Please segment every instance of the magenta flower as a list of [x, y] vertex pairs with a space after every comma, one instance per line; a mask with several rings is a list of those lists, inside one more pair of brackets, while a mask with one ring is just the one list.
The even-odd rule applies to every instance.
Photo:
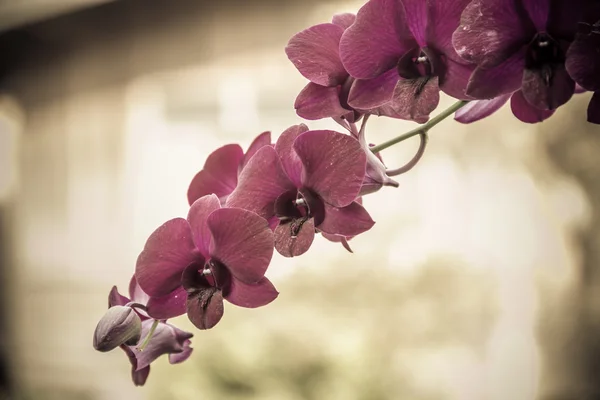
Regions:
[[262, 147], [267, 145], [271, 145], [271, 137], [270, 132], [266, 131], [256, 137], [251, 144], [245, 154], [242, 149], [238, 144], [232, 144], [226, 145], [216, 150], [209, 155], [202, 170], [195, 175], [190, 184], [187, 195], [190, 206], [198, 199], [209, 194], [215, 194], [220, 199], [222, 204], [224, 204], [228, 195], [234, 190], [237, 184], [238, 175], [254, 154]]
[[567, 53], [566, 68], [572, 78], [581, 86], [585, 89], [594, 92], [588, 108], [588, 121], [593, 123], [600, 124], [600, 3], [589, 1], [588, 6], [584, 15], [585, 20], [579, 24], [580, 30]]
[[340, 55], [344, 66], [351, 76], [364, 81], [357, 81], [350, 90], [348, 102], [350, 106], [361, 109], [372, 109], [384, 105], [390, 108], [401, 118], [425, 122], [439, 102], [439, 90], [459, 99], [467, 99], [464, 91], [473, 68], [457, 55], [451, 43], [452, 34], [458, 25], [461, 11], [469, 0], [439, 1], [407, 0], [371, 0], [359, 10], [355, 23], [345, 31], [340, 42]]
[[291, 38], [285, 50], [288, 57], [302, 75], [311, 81], [298, 95], [294, 106], [299, 116], [306, 119], [312, 120], [330, 117], [342, 117], [351, 122], [358, 120], [361, 116], [360, 112], [351, 108], [347, 103], [347, 99], [350, 88], [354, 80], [347, 72], [341, 62], [339, 55], [339, 43], [344, 30], [354, 22], [355, 18], [354, 14], [341, 14], [333, 17], [332, 23], [326, 23], [314, 26], [298, 33]]
[[534, 0], [473, 0], [463, 11], [460, 25], [453, 35], [453, 42], [459, 56], [478, 65], [470, 78], [466, 94], [478, 99], [491, 99], [506, 94], [517, 92], [511, 101], [512, 110], [520, 120], [530, 120], [540, 110], [547, 111], [545, 117], [552, 115], [548, 111], [554, 110], [572, 97], [576, 85], [565, 69], [565, 55], [568, 47], [574, 36], [579, 8], [578, 0], [568, 1]]
[[[138, 258], [136, 266], [136, 277], [141, 287], [150, 297], [147, 304], [148, 314], [154, 318], [165, 319], [186, 313], [194, 325], [200, 329], [209, 329], [218, 323], [223, 314], [223, 298], [237, 306], [249, 308], [264, 306], [275, 299], [278, 293], [268, 279], [264, 276], [273, 254], [273, 233], [269, 228], [266, 220], [252, 212], [238, 208], [221, 208], [218, 197], [214, 194], [205, 196], [195, 201], [189, 211], [187, 219], [177, 218], [168, 221], [152, 233]], [[263, 148], [272, 149], [269, 145]]]
[[[164, 321], [160, 321], [156, 326], [145, 348], [141, 352], [138, 347], [139, 343], [132, 345], [124, 344], [120, 346], [126, 353], [132, 366], [132, 380], [136, 386], [144, 386], [150, 371], [150, 364], [163, 354], [168, 354], [170, 364], [176, 364], [185, 361], [191, 354], [193, 350], [190, 346], [193, 334], [181, 330], [172, 325], [168, 324]], [[128, 308], [141, 319], [141, 337], [143, 341], [150, 332], [154, 320], [148, 318], [147, 314], [139, 309], [128, 306], [133, 303], [144, 306], [149, 297], [143, 292], [133, 276], [129, 288], [129, 298], [121, 295], [115, 285], [109, 293], [109, 310], [119, 307]]]
[[544, 110], [538, 109], [532, 106], [525, 100], [521, 89], [513, 93], [503, 94], [495, 98], [487, 100], [475, 100], [470, 102], [456, 112], [455, 119], [460, 122], [465, 124], [475, 122], [491, 115], [501, 108], [505, 104], [510, 100], [510, 104], [513, 115], [521, 121], [527, 123], [536, 123], [541, 122], [554, 114], [555, 110]]
[[332, 235], [355, 236], [371, 228], [374, 223], [367, 212], [356, 200], [362, 186], [366, 167], [366, 156], [357, 140], [347, 135], [332, 131], [309, 131], [304, 124], [293, 126], [281, 134], [274, 148], [264, 147], [258, 151], [240, 175], [238, 186], [228, 199], [227, 206], [242, 207], [255, 212], [265, 218], [279, 220], [275, 229], [275, 247], [280, 254], [289, 257], [300, 255], [307, 251], [314, 239], [315, 229]]

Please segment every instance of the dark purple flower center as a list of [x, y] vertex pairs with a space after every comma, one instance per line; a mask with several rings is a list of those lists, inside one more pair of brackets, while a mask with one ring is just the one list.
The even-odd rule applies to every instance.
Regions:
[[415, 79], [425, 77], [432, 77], [438, 75], [439, 63], [438, 58], [434, 52], [428, 47], [422, 48], [413, 48], [402, 56], [397, 63], [397, 68], [399, 76], [406, 79]]
[[324, 206], [322, 201], [318, 196], [308, 189], [304, 188], [302, 189], [289, 191], [279, 196], [275, 203], [275, 214], [279, 219], [281, 224], [290, 224], [290, 237], [296, 237], [302, 228], [303, 224], [311, 218], [315, 218], [315, 225], [319, 224], [323, 221], [324, 215]]
[[526, 57], [526, 68], [532, 70], [538, 70], [542, 75], [547, 85], [551, 85], [553, 66], [557, 64], [564, 64], [565, 60], [565, 55], [558, 42], [553, 39], [550, 35], [544, 32], [542, 32], [537, 34], [528, 46]]
[[213, 259], [204, 260], [202, 257], [197, 262], [190, 265], [185, 269], [182, 275], [182, 285], [188, 292], [210, 288], [214, 288], [225, 291], [228, 289], [231, 279], [231, 275], [227, 268], [217, 260]]

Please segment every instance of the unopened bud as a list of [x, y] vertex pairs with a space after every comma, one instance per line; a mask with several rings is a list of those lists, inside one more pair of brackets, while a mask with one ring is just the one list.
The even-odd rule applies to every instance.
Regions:
[[94, 335], [93, 345], [96, 350], [103, 352], [109, 351], [121, 345], [134, 345], [139, 342], [141, 335], [141, 321], [139, 316], [132, 308], [125, 306], [112, 306], [106, 313], [99, 322], [96, 328]]

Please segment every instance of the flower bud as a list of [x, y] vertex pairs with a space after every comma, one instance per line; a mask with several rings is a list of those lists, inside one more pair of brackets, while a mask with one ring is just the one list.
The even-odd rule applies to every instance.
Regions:
[[95, 331], [93, 345], [96, 350], [103, 352], [109, 351], [121, 345], [134, 345], [139, 342], [141, 335], [141, 320], [137, 313], [132, 308], [125, 306], [114, 306], [109, 309], [99, 322]]

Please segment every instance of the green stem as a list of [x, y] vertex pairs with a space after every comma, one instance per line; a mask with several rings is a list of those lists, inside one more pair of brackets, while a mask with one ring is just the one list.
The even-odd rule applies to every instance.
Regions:
[[139, 351], [143, 351], [148, 344], [159, 322], [158, 320], [154, 320], [154, 321], [149, 332], [144, 340], [144, 341], [141, 346], [138, 347]]
[[376, 153], [412, 137], [421, 134], [426, 133], [433, 127], [454, 113], [459, 109], [468, 103], [468, 101], [459, 101], [429, 120], [428, 122], [412, 130], [397, 137], [370, 148], [373, 153]]

